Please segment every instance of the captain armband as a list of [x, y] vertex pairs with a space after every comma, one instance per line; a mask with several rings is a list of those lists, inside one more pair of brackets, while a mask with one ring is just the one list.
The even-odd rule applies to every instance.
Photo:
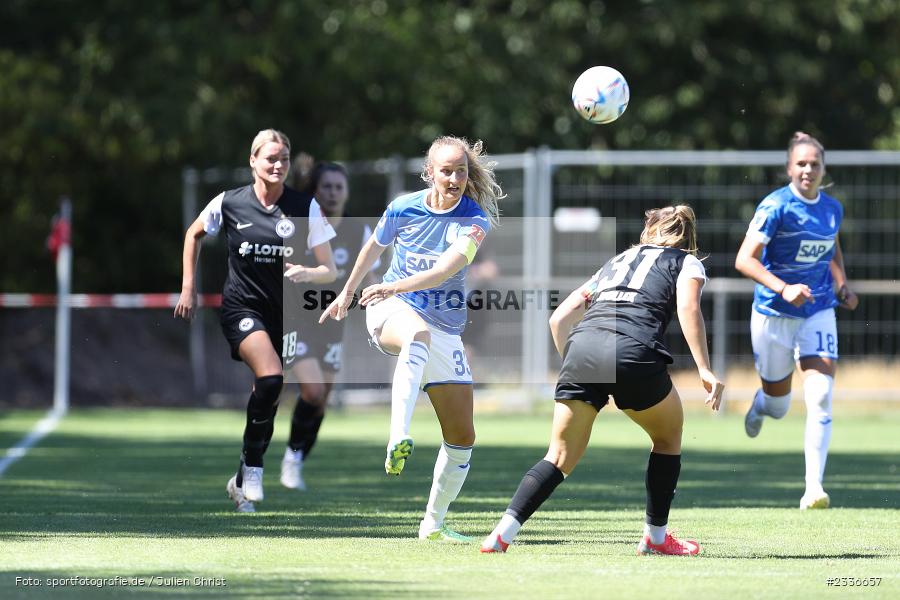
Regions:
[[480, 245], [486, 234], [484, 230], [477, 225], [471, 225], [467, 233], [457, 238], [452, 247], [461, 254], [465, 256], [468, 264], [471, 264]]

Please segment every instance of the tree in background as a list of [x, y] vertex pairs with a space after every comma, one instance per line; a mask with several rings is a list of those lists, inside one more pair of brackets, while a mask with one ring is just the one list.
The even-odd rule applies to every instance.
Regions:
[[[674, 1], [474, 0], [463, 3], [304, 0], [205, 3], [172, 0], [148, 3], [11, 0], [0, 6], [0, 214], [5, 249], [0, 291], [52, 291], [52, 269], [39, 259], [58, 195], [68, 193], [75, 199], [76, 291], [109, 292], [177, 289], [182, 224], [180, 202], [182, 166], [243, 165], [249, 151], [245, 142], [260, 128], [276, 126], [289, 133], [295, 146], [319, 156], [342, 160], [421, 154], [427, 141], [442, 132], [487, 139], [491, 153], [514, 152], [542, 144], [557, 148], [647, 148], [746, 149], [779, 148], [795, 129], [805, 129], [835, 148], [900, 148], [900, 56], [896, 33], [900, 28], [900, 7], [891, 0], [838, 0], [812, 11], [804, 3], [768, 1], [683, 3]], [[633, 98], [625, 118], [610, 126], [594, 127], [581, 122], [568, 103], [571, 86], [580, 71], [595, 64], [611, 64], [627, 75]]]

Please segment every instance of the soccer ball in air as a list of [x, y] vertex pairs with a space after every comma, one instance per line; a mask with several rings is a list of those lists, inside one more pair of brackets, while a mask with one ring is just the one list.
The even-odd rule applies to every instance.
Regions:
[[618, 118], [627, 108], [630, 96], [628, 85], [622, 74], [614, 68], [603, 66], [595, 66], [587, 70], [578, 77], [572, 89], [572, 102], [578, 114], [591, 123], [600, 124], [610, 123]]

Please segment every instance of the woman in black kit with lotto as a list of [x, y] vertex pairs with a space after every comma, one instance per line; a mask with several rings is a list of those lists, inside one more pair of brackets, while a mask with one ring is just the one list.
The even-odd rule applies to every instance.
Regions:
[[[221, 324], [233, 358], [245, 362], [256, 378], [249, 398], [239, 471], [228, 481], [226, 489], [238, 512], [255, 512], [254, 502], [263, 500], [263, 456], [271, 440], [278, 399], [284, 379], [282, 362], [285, 344], [291, 333], [283, 331], [282, 301], [284, 280], [289, 279], [288, 285], [303, 283], [326, 283], [334, 279], [336, 273], [329, 241], [335, 234], [315, 201], [284, 185], [290, 166], [290, 142], [285, 134], [272, 128], [259, 132], [252, 142], [249, 162], [254, 180], [252, 184], [223, 192], [211, 201], [187, 230], [184, 243], [182, 291], [174, 315], [189, 320], [194, 316], [197, 299], [194, 278], [202, 237], [225, 230], [228, 255], [228, 273], [223, 292]], [[311, 249], [317, 266], [309, 267], [291, 263], [300, 260], [307, 247]]]

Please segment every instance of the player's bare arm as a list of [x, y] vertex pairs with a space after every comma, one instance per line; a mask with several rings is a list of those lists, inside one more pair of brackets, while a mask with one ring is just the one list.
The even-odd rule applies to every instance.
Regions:
[[361, 295], [360, 302], [363, 306], [383, 300], [397, 294], [429, 289], [442, 283], [465, 267], [467, 263], [467, 257], [452, 247], [442, 253], [431, 268], [413, 275], [393, 282], [376, 284], [365, 288]]
[[195, 280], [196, 269], [201, 249], [200, 241], [206, 234], [203, 220], [199, 218], [191, 224], [185, 235], [182, 261], [183, 269], [182, 288], [179, 299], [174, 311], [174, 317], [181, 318], [189, 321], [193, 319], [197, 304], [197, 296]]
[[735, 268], [743, 275], [779, 294], [784, 300], [795, 306], [800, 306], [809, 301], [814, 301], [809, 287], [805, 283], [789, 284], [767, 270], [761, 261], [764, 244], [750, 237], [745, 237], [735, 260]]
[[836, 290], [836, 294], [841, 306], [850, 310], [855, 310], [859, 303], [859, 298], [850, 288], [847, 282], [847, 278], [844, 264], [844, 260], [838, 236], [835, 237], [834, 253], [829, 266], [834, 282]]
[[384, 251], [385, 247], [377, 243], [373, 234], [362, 248], [349, 277], [343, 289], [332, 303], [328, 306], [319, 319], [320, 324], [330, 317], [336, 320], [341, 320], [346, 317], [348, 309], [358, 286], [370, 271], [372, 267]]
[[557, 308], [550, 317], [549, 324], [554, 343], [559, 355], [563, 356], [566, 342], [572, 329], [583, 317], [589, 304], [586, 298], [587, 290], [593, 280], [591, 279], [571, 293]]
[[314, 256], [318, 264], [316, 267], [306, 267], [285, 262], [286, 271], [283, 276], [295, 283], [306, 283], [324, 284], [333, 282], [337, 276], [337, 270], [334, 261], [330, 244], [329, 242], [325, 242], [312, 248]]
[[714, 410], [719, 410], [724, 385], [711, 370], [705, 324], [700, 306], [700, 295], [703, 283], [703, 279], [693, 278], [688, 278], [677, 288], [677, 309], [679, 321], [685, 339], [688, 344], [702, 383], [708, 393], [705, 402]]

